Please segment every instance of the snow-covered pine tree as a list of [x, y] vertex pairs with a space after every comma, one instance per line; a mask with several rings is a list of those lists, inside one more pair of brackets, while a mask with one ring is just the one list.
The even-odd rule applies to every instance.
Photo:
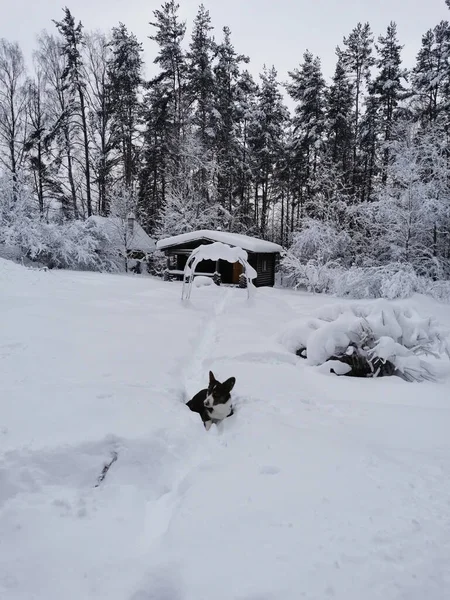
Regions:
[[284, 104], [277, 79], [277, 70], [272, 66], [270, 69], [265, 68], [260, 75], [261, 81], [257, 103], [249, 129], [249, 144], [251, 152], [252, 173], [254, 182], [255, 218], [259, 231], [263, 235], [267, 233], [270, 204], [276, 199], [273, 193], [276, 188], [277, 165], [280, 160], [283, 149], [284, 141], [285, 127], [288, 120], [288, 113]]
[[291, 79], [286, 87], [289, 94], [295, 102], [293, 122], [292, 150], [294, 154], [294, 160], [299, 168], [294, 171], [298, 181], [292, 182], [298, 193], [296, 200], [300, 206], [306, 207], [306, 212], [314, 211], [314, 201], [315, 179], [323, 145], [325, 125], [325, 81], [322, 74], [320, 59], [307, 50], [303, 57], [303, 62], [299, 68], [289, 73]]
[[[252, 76], [246, 69], [240, 75], [236, 87], [236, 117], [235, 128], [237, 132], [239, 152], [238, 158], [239, 162], [237, 174], [236, 196], [238, 204], [238, 212], [237, 217], [243, 228], [248, 231], [253, 228], [257, 231], [257, 223], [255, 217], [255, 206], [253, 202], [253, 180], [252, 165], [251, 138], [252, 123], [256, 120], [257, 100], [259, 89]], [[220, 157], [220, 149], [218, 153]]]
[[159, 66], [160, 71], [148, 84], [142, 108], [142, 118], [144, 125], [141, 171], [139, 177], [139, 216], [148, 229], [152, 229], [158, 221], [160, 212], [171, 194], [178, 195], [182, 176], [182, 149], [185, 145], [186, 128], [188, 119], [187, 74], [186, 54], [182, 47], [186, 29], [186, 24], [179, 19], [179, 4], [171, 0], [162, 5], [161, 9], [154, 11], [154, 21], [150, 23], [156, 31], [150, 37], [159, 47], [154, 63]]
[[187, 92], [192, 110], [189, 123], [191, 134], [199, 146], [203, 159], [198, 172], [193, 168], [192, 177], [198, 180], [197, 186], [200, 202], [209, 202], [213, 200], [212, 196], [216, 181], [211, 181], [207, 175], [212, 171], [205, 166], [207, 162], [214, 160], [214, 127], [215, 123], [213, 61], [216, 50], [216, 46], [211, 33], [213, 29], [209, 13], [201, 3], [194, 21], [192, 37], [187, 56]]
[[247, 96], [242, 86], [244, 82], [240, 73], [240, 64], [248, 62], [249, 58], [237, 54], [231, 41], [231, 33], [229, 27], [223, 27], [223, 41], [217, 45], [217, 63], [214, 68], [214, 109], [215, 113], [214, 132], [214, 142], [218, 165], [218, 172], [217, 191], [219, 203], [231, 213], [242, 212], [243, 196], [243, 191], [240, 184], [243, 178], [242, 167], [243, 154], [246, 152], [245, 123], [247, 117], [245, 107]]
[[180, 21], [179, 14], [179, 5], [173, 0], [169, 0], [162, 5], [161, 9], [154, 11], [154, 21], [150, 23], [156, 30], [149, 38], [158, 44], [158, 52], [153, 62], [159, 66], [161, 72], [157, 80], [167, 88], [168, 99], [170, 104], [169, 108], [173, 124], [173, 130], [171, 134], [174, 138], [172, 143], [175, 147], [182, 138], [185, 126], [188, 100], [185, 96], [186, 92], [186, 75], [187, 70], [186, 57], [182, 45], [186, 30], [186, 24]]
[[170, 108], [170, 95], [164, 82], [155, 80], [146, 85], [148, 89], [143, 100], [142, 115], [142, 120], [144, 124], [143, 141], [141, 152], [141, 167], [139, 177], [138, 213], [142, 224], [150, 231], [154, 229], [161, 209], [165, 203], [169, 177], [173, 166], [171, 150], [171, 144], [173, 129], [173, 120]]
[[86, 76], [82, 56], [82, 50], [84, 43], [83, 27], [80, 21], [75, 25], [75, 19], [68, 8], [64, 8], [64, 18], [60, 21], [53, 21], [62, 39], [62, 51], [65, 58], [65, 66], [62, 76], [62, 80], [66, 88], [72, 91], [77, 96], [79, 104], [78, 109], [82, 134], [83, 144], [84, 172], [87, 214], [88, 217], [93, 214], [92, 206], [90, 143], [88, 125], [88, 112], [86, 98]]
[[326, 126], [328, 133], [328, 139], [327, 143], [328, 153], [338, 170], [342, 175], [343, 181], [348, 184], [351, 182], [351, 167], [353, 140], [352, 121], [353, 123], [353, 87], [347, 75], [343, 62], [342, 56], [338, 52], [338, 60], [332, 82], [327, 92], [327, 101]]
[[448, 107], [447, 93], [450, 70], [448, 59], [450, 52], [450, 27], [448, 21], [441, 21], [434, 29], [430, 29], [422, 38], [422, 44], [418, 54], [416, 64], [412, 76], [412, 87], [414, 108], [417, 116], [424, 124], [436, 121], [442, 110]]
[[140, 135], [139, 128], [139, 95], [142, 78], [142, 47], [134, 34], [129, 32], [124, 24], [120, 23], [118, 27], [113, 27], [110, 45], [111, 55], [108, 61], [109, 94], [111, 103], [112, 141], [118, 153], [118, 161], [121, 171], [120, 178], [124, 185], [131, 190], [135, 188], [138, 166], [139, 146], [137, 142]]
[[389, 160], [389, 145], [385, 143], [390, 141], [392, 129], [396, 115], [396, 111], [400, 101], [405, 98], [406, 90], [404, 84], [407, 80], [407, 71], [402, 66], [401, 51], [403, 47], [399, 43], [397, 35], [397, 23], [390, 22], [385, 36], [379, 36], [376, 48], [378, 55], [376, 62], [378, 73], [373, 82], [372, 93], [379, 108], [378, 119], [379, 123], [380, 141], [385, 144], [382, 161], [382, 181], [386, 183], [386, 171]]
[[63, 218], [78, 217], [79, 191], [81, 187], [81, 177], [77, 165], [83, 162], [80, 155], [79, 130], [75, 113], [77, 108], [73, 96], [73, 90], [68, 89], [62, 78], [65, 66], [65, 58], [62, 53], [62, 41], [45, 31], [38, 39], [38, 48], [35, 54], [36, 63], [43, 73], [45, 80], [45, 102], [49, 116], [49, 132], [47, 137], [52, 168], [49, 177], [49, 195], [60, 204]]
[[372, 57], [373, 36], [369, 23], [362, 24], [358, 23], [351, 33], [343, 39], [343, 49], [337, 48], [338, 57], [341, 57], [342, 64], [352, 84], [353, 98], [353, 125], [352, 138], [353, 142], [352, 155], [352, 191], [359, 200], [361, 196], [361, 187], [363, 183], [363, 176], [359, 150], [360, 136], [360, 126], [364, 99], [368, 89], [370, 80], [370, 70], [376, 60]]

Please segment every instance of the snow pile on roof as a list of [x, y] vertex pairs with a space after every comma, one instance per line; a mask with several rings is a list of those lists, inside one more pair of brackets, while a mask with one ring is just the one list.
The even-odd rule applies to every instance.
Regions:
[[[188, 275], [195, 271], [196, 266], [203, 260], [209, 260], [216, 261], [221, 259], [231, 263], [240, 262], [244, 263], [247, 276], [251, 279], [257, 279], [257, 273], [255, 269], [248, 264], [248, 255], [246, 251], [239, 247], [232, 247], [220, 242], [213, 242], [215, 243], [200, 246], [192, 252], [191, 256], [195, 257], [190, 267], [186, 266], [185, 273]], [[189, 264], [189, 258], [187, 264]]]
[[156, 248], [156, 244], [154, 240], [150, 238], [136, 219], [134, 219], [133, 228], [133, 233], [130, 235], [127, 221], [118, 217], [104, 217], [95, 215], [88, 219], [93, 222], [107, 235], [111, 242], [118, 247], [125, 246], [125, 239], [127, 249], [132, 251], [153, 252]]
[[410, 380], [419, 380], [433, 376], [434, 370], [432, 364], [422, 359], [419, 355], [429, 355], [439, 358], [450, 357], [450, 336], [433, 317], [423, 318], [414, 309], [397, 307], [382, 300], [374, 303], [362, 305], [357, 304], [330, 306], [321, 310], [316, 317], [288, 324], [277, 338], [290, 352], [306, 349], [307, 362], [314, 366], [322, 365], [332, 357], [348, 353], [352, 347], [363, 348], [370, 362], [377, 361], [381, 364], [392, 363], [399, 374]]
[[202, 239], [225, 243], [231, 246], [236, 246], [251, 252], [268, 253], [278, 253], [282, 251], [282, 247], [274, 243], [244, 235], [221, 231], [205, 230], [199, 230], [159, 240], [155, 246], [159, 249], [164, 249], [169, 247]]

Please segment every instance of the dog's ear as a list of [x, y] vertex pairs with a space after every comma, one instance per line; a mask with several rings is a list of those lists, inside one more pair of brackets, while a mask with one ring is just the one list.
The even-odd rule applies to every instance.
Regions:
[[216, 380], [211, 370], [209, 373], [209, 385], [212, 386], [216, 381]]
[[227, 391], [227, 392], [231, 392], [236, 382], [236, 378], [235, 377], [231, 377], [223, 383], [223, 385]]

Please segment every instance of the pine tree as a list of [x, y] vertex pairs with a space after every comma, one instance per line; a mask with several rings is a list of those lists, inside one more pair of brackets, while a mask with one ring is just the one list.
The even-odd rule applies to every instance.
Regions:
[[144, 99], [142, 113], [142, 120], [144, 124], [143, 145], [141, 152], [141, 168], [139, 178], [139, 200], [138, 209], [140, 220], [149, 231], [153, 231], [159, 216], [160, 211], [166, 202], [166, 195], [171, 169], [171, 140], [173, 132], [173, 121], [170, 108], [171, 102], [167, 88], [163, 82], [155, 80], [147, 85], [148, 89]]
[[325, 81], [323, 77], [319, 58], [306, 51], [300, 68], [289, 73], [291, 80], [286, 86], [289, 94], [296, 103], [293, 120], [293, 149], [298, 166], [297, 173], [300, 179], [296, 186], [300, 193], [299, 202], [303, 204], [311, 203], [313, 196], [314, 184], [325, 127]]
[[391, 140], [391, 133], [395, 118], [396, 110], [401, 100], [405, 97], [406, 89], [403, 84], [407, 77], [407, 72], [402, 67], [401, 53], [402, 47], [398, 41], [396, 24], [392, 22], [388, 25], [386, 36], [380, 36], [376, 47], [378, 54], [376, 65], [379, 71], [373, 83], [371, 92], [380, 111], [378, 116], [381, 141], [384, 145], [383, 156], [383, 182], [386, 182], [386, 171], [389, 160], [389, 150], [387, 142]]
[[343, 176], [345, 182], [350, 183], [351, 179], [351, 153], [353, 145], [353, 136], [352, 127], [353, 115], [352, 111], [353, 105], [353, 94], [352, 85], [349, 81], [344, 67], [342, 62], [342, 58], [338, 53], [338, 61], [332, 83], [327, 93], [327, 113], [328, 149], [333, 161], [338, 167]]
[[78, 196], [77, 191], [82, 184], [78, 180], [78, 172], [76, 165], [82, 163], [82, 159], [79, 155], [79, 129], [76, 117], [76, 104], [74, 100], [72, 91], [68, 90], [62, 79], [65, 67], [65, 58], [62, 53], [62, 42], [46, 32], [39, 37], [39, 45], [35, 55], [36, 63], [42, 71], [45, 79], [45, 102], [49, 117], [49, 131], [47, 137], [49, 148], [50, 161], [52, 166], [49, 180], [50, 196], [60, 204], [64, 218], [78, 217]]
[[199, 186], [200, 199], [209, 202], [211, 198], [212, 187], [216, 182], [208, 181], [206, 163], [213, 160], [214, 120], [214, 93], [213, 60], [216, 49], [215, 44], [211, 35], [212, 27], [209, 13], [201, 4], [194, 22], [192, 38], [187, 56], [187, 91], [192, 109], [192, 115], [190, 121], [194, 137], [200, 146], [204, 164], [193, 176], [199, 179]]
[[63, 39], [62, 44], [62, 51], [65, 57], [65, 66], [62, 76], [62, 80], [67, 89], [71, 90], [78, 96], [79, 106], [79, 113], [81, 121], [81, 128], [83, 139], [84, 161], [84, 169], [86, 188], [87, 217], [92, 216], [91, 175], [88, 122], [86, 102], [86, 86], [84, 68], [81, 52], [84, 44], [83, 29], [81, 22], [75, 25], [75, 20], [68, 8], [64, 8], [64, 19], [58, 22], [54, 21], [57, 28]]
[[217, 63], [214, 68], [214, 110], [216, 115], [214, 125], [214, 141], [218, 164], [218, 181], [217, 186], [219, 202], [231, 213], [236, 212], [238, 202], [243, 199], [239, 183], [242, 178], [242, 155], [245, 151], [245, 139], [239, 140], [240, 128], [245, 138], [245, 108], [246, 94], [243, 86], [244, 82], [240, 73], [240, 63], [248, 63], [248, 58], [237, 54], [231, 41], [231, 33], [228, 27], [223, 27], [223, 40], [217, 47]]
[[417, 115], [423, 123], [431, 123], [436, 121], [443, 108], [447, 106], [446, 92], [448, 91], [449, 71], [448, 59], [450, 50], [450, 27], [447, 21], [443, 21], [423, 36], [421, 48], [418, 54], [416, 65], [413, 71], [412, 83]]
[[109, 91], [112, 116], [112, 130], [113, 142], [119, 153], [119, 161], [122, 172], [122, 180], [128, 191], [133, 189], [138, 170], [138, 156], [137, 139], [139, 135], [139, 94], [142, 77], [142, 46], [137, 40], [135, 35], [129, 32], [124, 24], [120, 23], [118, 27], [112, 29], [112, 38], [110, 43], [111, 55], [108, 65]]
[[360, 140], [360, 123], [365, 93], [369, 87], [370, 77], [370, 70], [375, 61], [372, 55], [372, 49], [373, 39], [371, 30], [368, 23], [362, 24], [358, 23], [348, 37], [343, 40], [344, 49], [337, 49], [338, 57], [342, 59], [342, 64], [352, 83], [353, 95], [353, 130], [352, 134], [353, 142], [352, 188], [354, 193], [358, 195], [358, 189], [362, 185], [361, 176], [361, 165], [359, 164], [358, 147]]
[[185, 126], [187, 103], [185, 98], [186, 86], [186, 58], [182, 46], [186, 30], [186, 23], [180, 22], [178, 14], [179, 6], [174, 0], [170, 0], [162, 5], [161, 10], [154, 10], [155, 21], [150, 23], [156, 30], [155, 34], [149, 37], [158, 44], [159, 50], [154, 62], [161, 70], [161, 75], [157, 78], [159, 83], [163, 83], [167, 88], [168, 95], [170, 99], [170, 108], [173, 124], [174, 145], [181, 140]]
[[250, 127], [249, 139], [252, 156], [252, 168], [254, 180], [255, 217], [261, 235], [265, 235], [267, 230], [270, 204], [274, 199], [271, 194], [275, 187], [276, 168], [282, 152], [284, 143], [284, 130], [288, 117], [287, 109], [284, 105], [278, 82], [276, 69], [273, 67], [269, 69], [265, 68], [260, 76], [261, 82], [257, 103]]
[[187, 131], [188, 111], [186, 55], [182, 47], [186, 29], [185, 23], [181, 22], [178, 15], [179, 5], [171, 0], [162, 5], [161, 9], [154, 11], [155, 20], [151, 24], [156, 30], [154, 35], [148, 36], [158, 44], [158, 52], [154, 62], [160, 69], [160, 73], [147, 84], [147, 89], [142, 108], [142, 119], [144, 123], [144, 140], [142, 152], [141, 170], [139, 178], [139, 215], [148, 228], [154, 228], [159, 214], [171, 194], [179, 195], [186, 172], [182, 166], [185, 162], [182, 149], [186, 147], [185, 139]]

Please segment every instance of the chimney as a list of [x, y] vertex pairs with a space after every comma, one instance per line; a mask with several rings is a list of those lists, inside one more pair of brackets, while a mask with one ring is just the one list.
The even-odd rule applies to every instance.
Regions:
[[127, 218], [127, 230], [128, 236], [132, 237], [134, 233], [134, 229], [135, 217], [133, 213], [129, 213], [128, 217]]

